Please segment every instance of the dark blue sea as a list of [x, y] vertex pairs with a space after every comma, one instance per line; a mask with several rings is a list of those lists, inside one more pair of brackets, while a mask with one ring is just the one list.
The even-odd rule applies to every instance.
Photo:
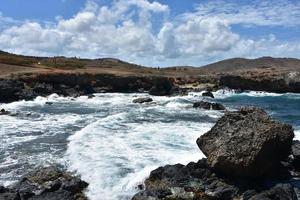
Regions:
[[[152, 97], [155, 103], [143, 104], [133, 104], [132, 100], [138, 97], [147, 96], [147, 94], [109, 94], [96, 94], [95, 98], [90, 99], [85, 96], [74, 98], [60, 97], [54, 94], [48, 97], [39, 97], [32, 101], [23, 101], [6, 104], [0, 104], [0, 108], [6, 109], [16, 114], [12, 116], [0, 116], [0, 185], [9, 185], [13, 183], [26, 173], [35, 167], [49, 165], [56, 165], [75, 173], [90, 184], [86, 193], [91, 200], [129, 199], [136, 191], [136, 187], [149, 175], [150, 171], [162, 165], [179, 163], [186, 164], [191, 161], [196, 161], [203, 157], [195, 142], [199, 136], [209, 130], [224, 113], [217, 111], [209, 111], [192, 108], [192, 103], [203, 99], [200, 93], [191, 93], [187, 96], [167, 97]], [[216, 99], [206, 99], [224, 104], [230, 110], [235, 110], [242, 106], [256, 106], [264, 108], [273, 118], [293, 125], [296, 137], [300, 139], [300, 94], [279, 94], [260, 92], [249, 92], [237, 93], [233, 91], [221, 90], [214, 93]]]

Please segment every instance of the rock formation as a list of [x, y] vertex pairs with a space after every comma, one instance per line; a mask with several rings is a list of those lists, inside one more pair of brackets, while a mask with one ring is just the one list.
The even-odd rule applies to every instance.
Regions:
[[281, 161], [287, 157], [290, 154], [292, 142], [294, 135], [292, 127], [289, 125], [272, 120], [263, 110], [255, 108], [244, 108], [236, 112], [229, 112], [222, 117], [211, 130], [200, 137], [197, 141], [198, 146], [207, 157], [209, 165], [217, 171], [231, 176], [250, 177], [259, 177], [275, 171], [275, 172]]
[[[299, 154], [298, 150], [300, 142], [294, 142], [292, 145], [293, 131], [291, 126], [272, 120], [263, 110], [255, 108], [244, 108], [239, 111], [229, 112], [222, 117], [210, 131], [199, 138], [197, 142], [209, 159], [203, 158], [196, 163], [192, 162], [185, 166], [180, 164], [164, 166], [152, 171], [150, 175], [145, 182], [145, 189], [136, 194], [132, 199], [135, 200], [158, 200], [162, 199], [175, 200], [235, 200], [239, 199], [248, 200], [271, 200], [275, 199], [282, 200], [292, 200], [297, 199], [300, 195], [300, 181], [298, 180], [297, 161]], [[271, 174], [268, 172], [277, 172]]]
[[0, 199], [3, 200], [88, 200], [83, 193], [83, 190], [89, 185], [83, 181], [78, 178], [73, 176], [54, 167], [45, 168], [39, 169], [30, 173], [25, 176], [16, 184], [11, 188], [0, 187]]
[[139, 104], [152, 102], [154, 100], [152, 98], [148, 97], [144, 97], [142, 98], [138, 98], [133, 100], [133, 103], [139, 103]]
[[193, 105], [194, 108], [200, 108], [208, 110], [225, 110], [225, 108], [222, 104], [218, 103], [213, 103], [202, 101], [198, 102], [195, 102]]
[[214, 98], [214, 96], [212, 92], [208, 91], [203, 93], [202, 92], [202, 96]]

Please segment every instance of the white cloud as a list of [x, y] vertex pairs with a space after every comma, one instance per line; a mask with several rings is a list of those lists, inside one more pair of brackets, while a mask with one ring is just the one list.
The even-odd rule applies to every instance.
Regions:
[[[90, 0], [84, 9], [68, 20], [57, 16], [57, 23], [42, 25], [41, 23], [27, 21], [4, 28], [0, 33], [0, 45], [1, 49], [23, 54], [43, 55], [58, 55], [88, 57], [115, 57], [129, 61], [150, 66], [165, 65], [182, 65], [186, 64], [199, 66], [208, 62], [231, 57], [253, 57], [265, 55], [276, 56], [291, 56], [300, 57], [297, 53], [300, 49], [300, 42], [280, 42], [275, 35], [253, 39], [246, 39], [231, 30], [231, 25], [236, 23], [248, 25], [253, 24], [266, 26], [283, 23], [287, 20], [285, 16], [279, 16], [280, 20], [274, 14], [280, 4], [276, 4], [273, 11], [265, 8], [271, 6], [262, 2], [263, 7], [255, 10], [248, 6], [242, 6], [243, 11], [238, 12], [229, 4], [224, 4], [213, 11], [214, 3], [209, 3], [198, 6], [196, 12], [186, 13], [171, 20], [168, 16], [170, 11], [168, 6], [154, 1], [141, 0], [113, 1], [111, 5], [101, 6]], [[292, 8], [290, 26], [295, 23], [297, 11]], [[163, 23], [157, 23], [157, 18]], [[0, 21], [4, 17], [0, 14]], [[244, 14], [245, 9], [249, 11]]]
[[197, 7], [196, 12], [187, 14], [184, 16], [192, 18], [195, 16], [204, 16], [209, 17], [213, 16], [227, 20], [231, 24], [257, 25], [262, 26], [300, 26], [300, 1], [288, 0], [255, 0], [251, 1], [251, 4], [243, 4], [243, 1], [223, 0], [218, 1], [210, 1], [205, 4], [199, 4]]

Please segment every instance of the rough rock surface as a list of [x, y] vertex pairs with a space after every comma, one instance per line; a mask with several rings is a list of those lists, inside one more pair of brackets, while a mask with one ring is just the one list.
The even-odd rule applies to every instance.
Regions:
[[158, 200], [162, 199], [169, 200], [275, 200], [297, 200], [296, 196], [300, 196], [299, 182], [296, 177], [288, 176], [278, 178], [254, 180], [221, 176], [215, 173], [209, 166], [206, 159], [202, 159], [196, 163], [192, 162], [186, 165], [186, 166], [179, 164], [160, 167], [151, 172], [150, 176], [145, 180], [145, 189], [137, 193], [131, 200]]
[[3, 200], [65, 200], [88, 200], [83, 193], [83, 190], [89, 185], [83, 181], [78, 178], [73, 176], [54, 167], [49, 167], [34, 171], [28, 174], [22, 178], [23, 179], [11, 188], [0, 187], [0, 199]]
[[266, 175], [276, 171], [280, 165], [280, 161], [284, 160], [290, 153], [292, 142], [294, 135], [292, 126], [272, 120], [263, 110], [256, 108], [243, 108], [239, 111], [233, 112], [229, 112], [222, 117], [211, 130], [197, 139], [197, 143], [202, 152], [207, 156], [209, 165], [218, 172], [233, 176], [250, 177], [252, 178]]
[[148, 97], [144, 97], [142, 98], [138, 98], [133, 100], [133, 103], [141, 103], [139, 104], [151, 102], [154, 100], [152, 98]]
[[208, 91], [203, 93], [202, 92], [202, 96], [214, 98], [214, 96], [212, 92]]
[[213, 103], [202, 101], [198, 102], [195, 102], [193, 105], [194, 108], [200, 108], [208, 110], [225, 110], [225, 108], [222, 104], [218, 103]]

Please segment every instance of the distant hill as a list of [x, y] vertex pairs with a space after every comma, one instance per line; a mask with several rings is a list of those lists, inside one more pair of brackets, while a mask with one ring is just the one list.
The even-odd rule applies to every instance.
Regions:
[[249, 71], [255, 69], [268, 69], [272, 70], [273, 69], [285, 71], [295, 70], [298, 71], [300, 70], [300, 61], [299, 59], [291, 58], [278, 58], [266, 57], [262, 57], [260, 58], [254, 59], [234, 58], [221, 61], [207, 65], [202, 67], [203, 70], [211, 72], [223, 73], [227, 73], [245, 71]]

